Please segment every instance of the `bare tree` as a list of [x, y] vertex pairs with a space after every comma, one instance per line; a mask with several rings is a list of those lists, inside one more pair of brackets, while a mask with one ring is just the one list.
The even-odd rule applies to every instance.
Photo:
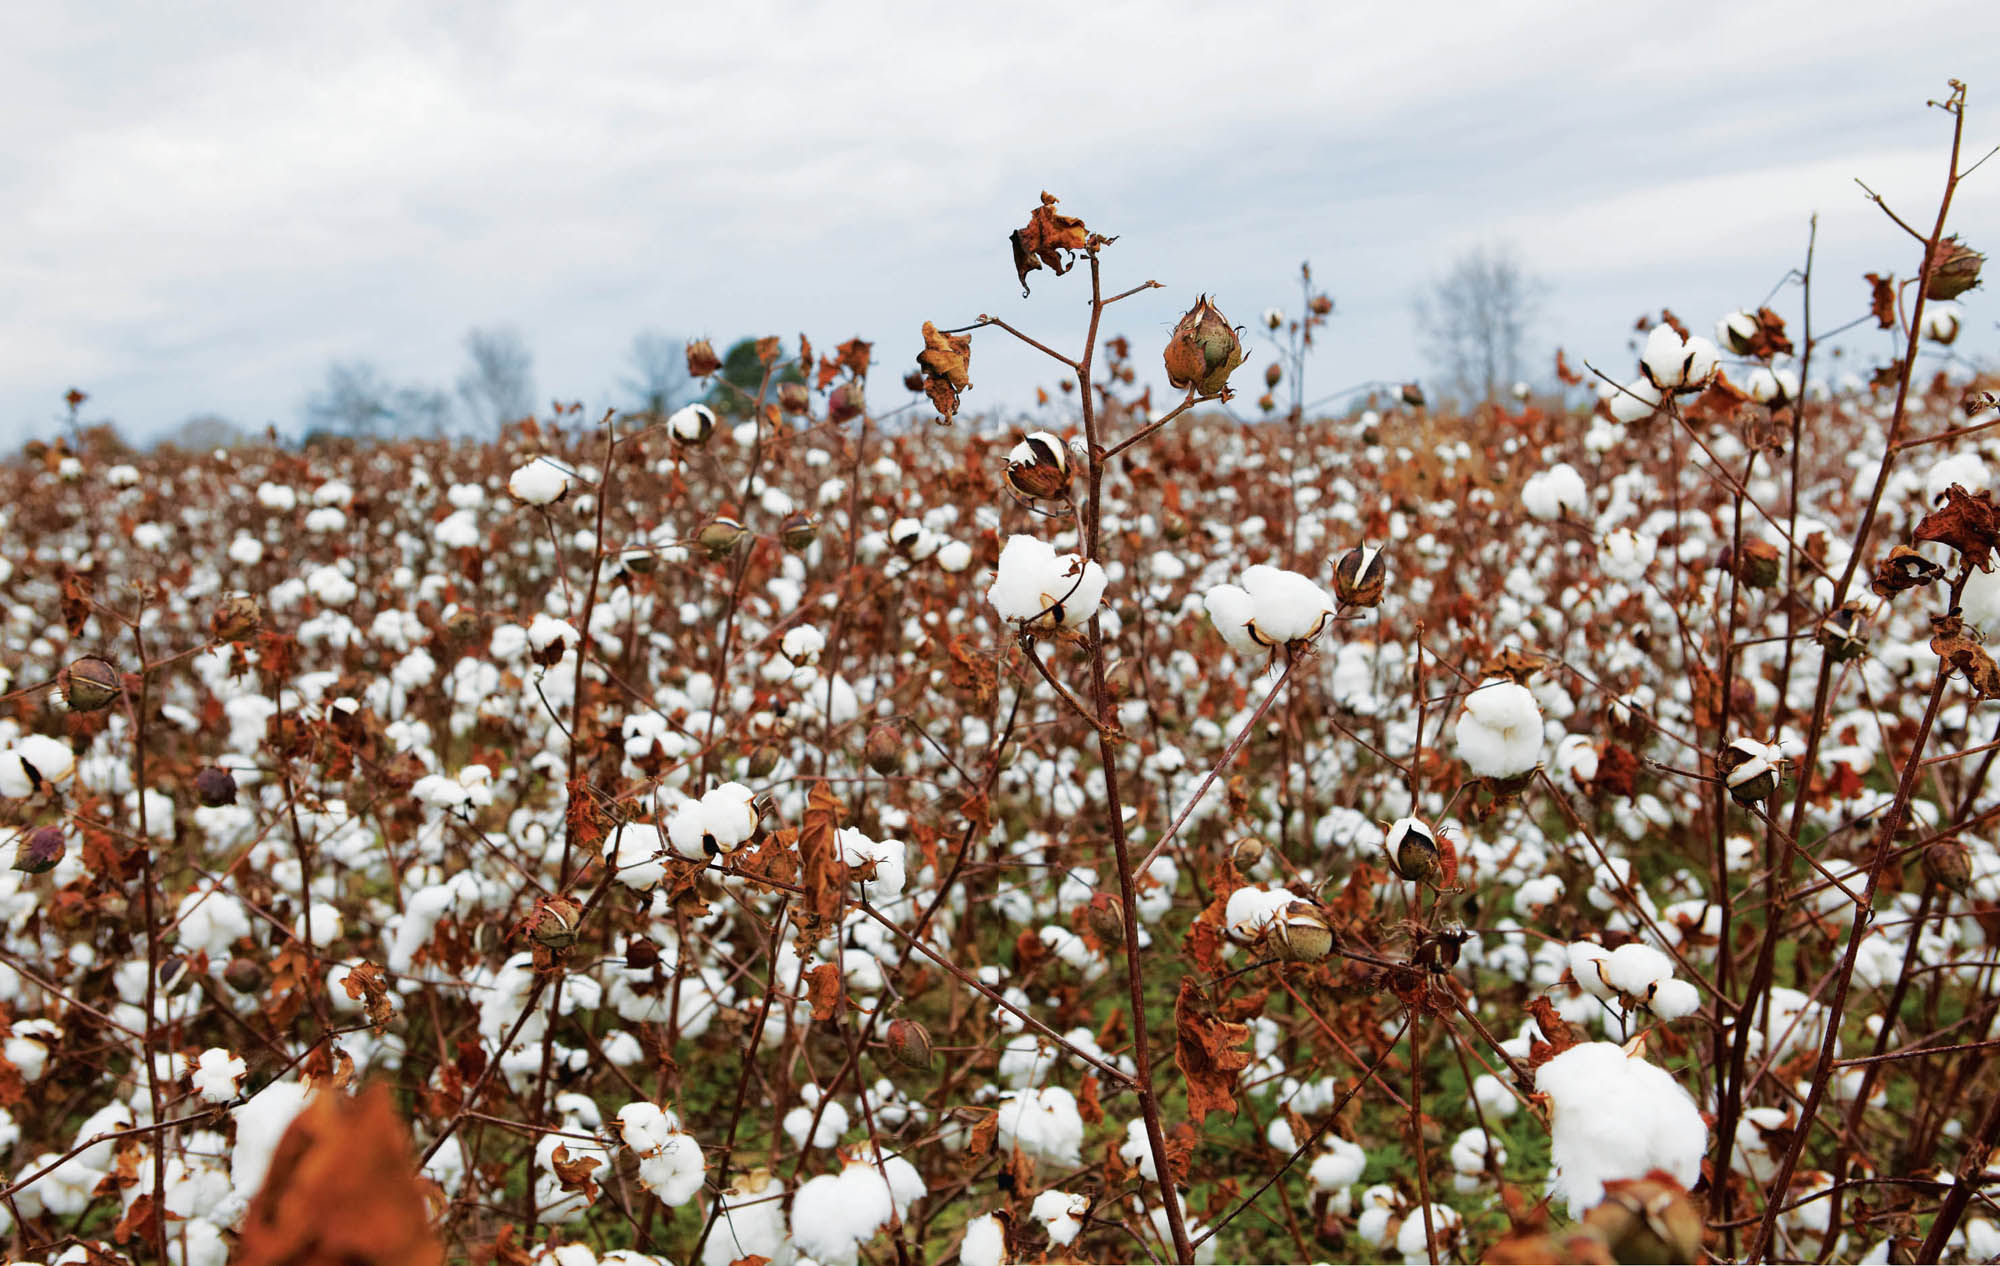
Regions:
[[415, 384], [401, 387], [394, 394], [392, 406], [398, 434], [405, 435], [443, 436], [450, 430], [453, 408], [451, 396], [443, 389]]
[[533, 413], [532, 357], [519, 332], [510, 328], [473, 329], [465, 337], [464, 343], [471, 365], [457, 380], [458, 393], [474, 423], [496, 430]]
[[1492, 402], [1522, 376], [1528, 335], [1546, 288], [1540, 279], [1528, 274], [1510, 246], [1478, 247], [1458, 257], [1451, 269], [1415, 301], [1415, 317], [1426, 355], [1446, 386], [1463, 401]]
[[394, 417], [390, 401], [393, 389], [372, 364], [364, 361], [343, 361], [329, 365], [323, 385], [307, 399], [305, 413], [308, 429], [343, 435], [363, 436], [377, 434]]
[[635, 401], [639, 410], [655, 414], [667, 414], [686, 399], [693, 397], [692, 382], [687, 369], [683, 340], [673, 339], [658, 331], [648, 330], [635, 335], [627, 357], [632, 373], [621, 379], [620, 385]]

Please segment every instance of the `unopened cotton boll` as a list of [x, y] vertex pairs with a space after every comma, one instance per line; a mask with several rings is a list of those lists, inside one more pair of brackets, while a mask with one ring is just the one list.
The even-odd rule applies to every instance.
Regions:
[[509, 493], [515, 498], [528, 505], [545, 506], [558, 500], [566, 494], [570, 485], [570, 477], [566, 470], [547, 457], [539, 457], [513, 470], [508, 482]]
[[1496, 679], [1486, 682], [1468, 696], [1455, 730], [1459, 755], [1472, 773], [1479, 777], [1509, 778], [1531, 771], [1539, 763], [1543, 737], [1543, 719], [1537, 701], [1527, 688], [1510, 680]]
[[1567, 1201], [1570, 1217], [1577, 1218], [1603, 1198], [1605, 1181], [1639, 1177], [1658, 1167], [1684, 1186], [1692, 1186], [1699, 1177], [1709, 1133], [1694, 1099], [1665, 1070], [1615, 1044], [1598, 1041], [1572, 1046], [1538, 1068], [1535, 1086], [1549, 1100], [1551, 1111], [1551, 1193]]

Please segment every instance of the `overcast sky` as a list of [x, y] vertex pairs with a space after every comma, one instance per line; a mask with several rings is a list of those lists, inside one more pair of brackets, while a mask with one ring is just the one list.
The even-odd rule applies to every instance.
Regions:
[[[305, 399], [333, 360], [369, 360], [393, 381], [450, 386], [468, 326], [515, 326], [533, 349], [538, 397], [610, 402], [636, 332], [876, 341], [876, 401], [896, 400], [924, 319], [959, 325], [986, 311], [1068, 342], [1080, 332], [1085, 281], [1039, 274], [1023, 300], [1005, 243], [1045, 188], [1117, 243], [1104, 254], [1108, 284], [1166, 283], [1113, 309], [1150, 370], [1173, 319], [1203, 290], [1243, 324], [1271, 303], [1295, 310], [1297, 265], [1308, 258], [1339, 309], [1310, 377], [1313, 392], [1421, 372], [1409, 298], [1466, 248], [1506, 240], [1550, 287], [1537, 342], [1626, 371], [1632, 319], [1665, 304], [1702, 327], [1727, 307], [1755, 303], [1803, 256], [1808, 216], [1819, 211], [1823, 324], [1864, 310], [1863, 270], [1912, 272], [1913, 249], [1852, 184], [1863, 177], [1913, 222], [1929, 226], [1943, 179], [1949, 119], [1923, 105], [1953, 76], [1971, 79], [1970, 152], [2000, 139], [2000, 4], [1189, 4], [565, 3], [8, 5], [0, 29], [0, 443], [47, 431], [72, 384], [133, 437], [163, 430], [200, 411], [296, 431]], [[967, 410], [1018, 408], [1051, 376], [1002, 335], [976, 338]], [[2000, 236], [2000, 159], [1961, 189], [1953, 221], [1989, 253]], [[1967, 351], [1992, 358], [1996, 284], [1970, 294]]]

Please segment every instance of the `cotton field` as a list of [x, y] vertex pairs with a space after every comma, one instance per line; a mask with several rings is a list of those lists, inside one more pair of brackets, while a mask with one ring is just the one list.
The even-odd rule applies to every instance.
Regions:
[[[1995, 1012], [2000, 1012], [2000, 679], [1986, 639], [2000, 634], [1991, 327], [1974, 259], [1906, 242], [1881, 320], [1888, 372], [1829, 368], [1781, 298], [1697, 319], [1659, 312], [1563, 362], [1568, 389], [1460, 410], [1387, 385], [1321, 413], [1249, 407], [1241, 329], [1199, 295], [1158, 352], [1177, 395], [1159, 406], [1122, 369], [1152, 351], [1115, 336], [1118, 249], [1045, 194], [1013, 244], [1022, 282], [1091, 305], [1093, 342], [1050, 354], [1053, 395], [1029, 418], [979, 416], [970, 361], [990, 341], [1031, 336], [990, 318], [792, 356], [767, 339], [762, 387], [660, 415], [550, 410], [485, 443], [425, 441], [126, 455], [73, 439], [33, 447], [0, 469], [0, 920], [0, 1229], [13, 1262], [909, 1263], [1346, 1261], [1991, 1260], [2000, 1250]], [[1311, 295], [1261, 325], [1301, 349], [1328, 315]]]

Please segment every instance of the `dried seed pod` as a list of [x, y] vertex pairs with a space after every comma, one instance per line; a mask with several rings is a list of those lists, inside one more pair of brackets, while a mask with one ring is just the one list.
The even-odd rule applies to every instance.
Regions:
[[1639, 1178], [1606, 1181], [1604, 1199], [1585, 1215], [1582, 1225], [1608, 1248], [1611, 1260], [1621, 1263], [1669, 1263], [1697, 1261], [1701, 1255], [1705, 1227], [1702, 1216], [1685, 1190], [1671, 1180], [1650, 1176]]
[[105, 708], [122, 694], [122, 683], [118, 669], [107, 660], [93, 655], [73, 660], [58, 673], [57, 685], [65, 702], [73, 712], [90, 712]]
[[1163, 358], [1171, 386], [1177, 390], [1194, 389], [1204, 396], [1216, 396], [1224, 393], [1230, 375], [1245, 359], [1238, 334], [1218, 308], [1204, 294], [1180, 320], [1169, 339]]
[[223, 595], [211, 617], [210, 626], [212, 635], [221, 640], [234, 642], [245, 640], [262, 625], [262, 610], [258, 600], [253, 594], [238, 592]]
[[818, 524], [811, 515], [796, 510], [784, 520], [780, 528], [780, 539], [785, 548], [797, 552], [802, 552], [813, 544], [818, 535]]
[[1334, 934], [1325, 914], [1315, 903], [1296, 899], [1270, 924], [1270, 939], [1272, 947], [1279, 957], [1294, 961], [1320, 961], [1333, 951]]
[[1102, 944], [1108, 947], [1121, 945], [1124, 939], [1123, 905], [1119, 898], [1110, 894], [1100, 892], [1093, 893], [1085, 910], [1086, 924]]
[[885, 1033], [885, 1045], [892, 1057], [905, 1066], [915, 1069], [928, 1069], [933, 1062], [932, 1043], [927, 1030], [918, 1022], [905, 1018], [898, 1018], [890, 1023]]
[[1766, 799], [1774, 793], [1778, 785], [1779, 771], [1784, 759], [1778, 747], [1744, 737], [1736, 738], [1715, 757], [1715, 764], [1731, 795], [1741, 804], [1752, 805]]
[[1233, 842], [1230, 846], [1229, 852], [1231, 863], [1240, 874], [1246, 874], [1263, 860], [1267, 852], [1267, 845], [1261, 838], [1254, 836], [1244, 836]]
[[1178, 542], [1186, 538], [1191, 530], [1191, 526], [1186, 518], [1179, 513], [1169, 512], [1163, 519], [1161, 526], [1162, 535], [1170, 542]]
[[864, 759], [868, 767], [878, 775], [889, 776], [901, 770], [904, 758], [904, 746], [900, 728], [892, 722], [883, 722], [872, 728], [867, 737], [864, 748]]
[[1931, 258], [1930, 271], [1925, 286], [1926, 299], [1944, 301], [1952, 300], [1977, 285], [1985, 255], [1965, 245], [1954, 235], [1941, 240]]
[[1060, 497], [1065, 493], [1071, 477], [1067, 449], [1060, 437], [1049, 431], [1038, 431], [1029, 434], [1010, 451], [1005, 480], [1018, 494], [1031, 499]]
[[1411, 817], [1398, 820], [1389, 827], [1386, 842], [1392, 864], [1397, 874], [1405, 880], [1435, 886], [1442, 876], [1443, 865], [1441, 852], [1432, 829], [1420, 819]]
[[238, 993], [249, 994], [260, 992], [268, 979], [268, 973], [262, 965], [247, 957], [238, 956], [231, 959], [225, 968], [223, 975], [223, 982]]
[[836, 385], [828, 397], [828, 417], [832, 423], [841, 424], [861, 415], [865, 410], [865, 388], [858, 379]]
[[1426, 397], [1420, 385], [1415, 382], [1409, 382], [1402, 385], [1399, 391], [1399, 397], [1404, 405], [1414, 408], [1423, 408], [1426, 403]]
[[783, 412], [790, 415], [804, 414], [810, 409], [810, 389], [802, 382], [784, 382], [779, 385], [777, 396], [778, 405]]
[[33, 875], [45, 873], [60, 863], [66, 855], [66, 842], [61, 827], [53, 825], [44, 825], [20, 836], [12, 866], [14, 870]]
[[1815, 639], [1833, 662], [1844, 662], [1857, 658], [1866, 651], [1866, 642], [1861, 633], [1865, 624], [1865, 615], [1860, 604], [1849, 600], [1822, 621], [1815, 632]]
[[733, 517], [718, 515], [706, 522], [697, 534], [696, 541], [711, 560], [718, 560], [728, 556], [748, 537], [748, 532], [744, 525]]
[[763, 744], [754, 749], [746, 765], [747, 772], [751, 777], [761, 779], [769, 776], [776, 768], [783, 755], [778, 748], [770, 744]]
[[529, 932], [535, 942], [550, 949], [567, 949], [575, 943], [577, 925], [582, 912], [581, 904], [567, 897], [557, 896], [540, 900], [529, 920]]
[[1775, 585], [1780, 575], [1781, 554], [1776, 546], [1759, 538], [1744, 541], [1741, 550], [1725, 563], [1743, 585], [1758, 589], [1768, 589]]
[[1282, 379], [1282, 367], [1275, 361], [1268, 365], [1265, 374], [1265, 382], [1267, 389], [1275, 389]]
[[1336, 565], [1335, 582], [1336, 598], [1345, 605], [1371, 609], [1380, 603], [1386, 584], [1386, 567], [1380, 550], [1362, 547], [1348, 551]]
[[705, 378], [715, 373], [722, 368], [723, 363], [708, 339], [696, 339], [688, 342], [685, 349], [686, 364], [690, 376], [696, 378]]
[[1966, 846], [1957, 837], [1933, 842], [1923, 850], [1921, 861], [1922, 870], [1927, 879], [1960, 896], [1967, 895], [1971, 882], [1970, 859]]
[[233, 805], [237, 802], [238, 785], [232, 774], [227, 770], [218, 766], [206, 766], [197, 773], [194, 780], [194, 787], [198, 801], [202, 806], [212, 808]]

